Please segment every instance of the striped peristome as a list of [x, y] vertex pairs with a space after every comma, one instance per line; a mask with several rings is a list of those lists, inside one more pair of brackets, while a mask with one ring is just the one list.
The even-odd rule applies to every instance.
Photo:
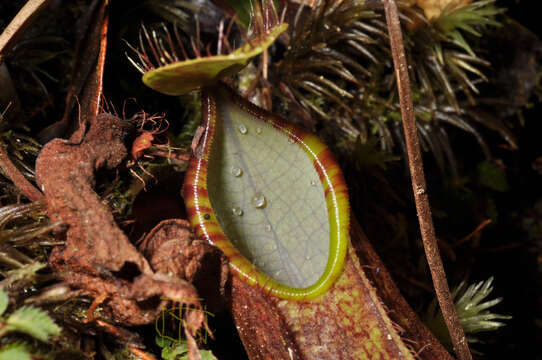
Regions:
[[[322, 294], [331, 287], [342, 271], [349, 239], [349, 206], [347, 189], [342, 173], [329, 148], [313, 135], [254, 105], [240, 97], [223, 84], [203, 91], [202, 98], [204, 131], [187, 171], [183, 192], [189, 218], [198, 236], [220, 248], [228, 258], [234, 274], [250, 284], [273, 296], [286, 299], [309, 300]], [[251, 208], [243, 184], [254, 189], [259, 189], [270, 196], [262, 201], [258, 209]], [[263, 172], [265, 159], [270, 159], [269, 168], [274, 178]], [[231, 176], [229, 167], [239, 163], [245, 167], [236, 169], [235, 176]], [[237, 201], [246, 209], [234, 208], [233, 215], [229, 210]], [[306, 192], [304, 186], [309, 186], [308, 178], [312, 186]], [[250, 129], [244, 128], [244, 123], [251, 124]], [[266, 226], [267, 232], [263, 230], [263, 222], [268, 222]], [[282, 164], [282, 169], [274, 168]]]

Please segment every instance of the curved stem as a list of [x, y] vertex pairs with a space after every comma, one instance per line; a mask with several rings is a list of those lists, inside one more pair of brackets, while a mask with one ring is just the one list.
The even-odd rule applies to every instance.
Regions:
[[2, 33], [0, 35], [0, 63], [2, 63], [2, 58], [13, 46], [18, 39], [23, 34], [26, 29], [35, 19], [42, 10], [49, 4], [51, 0], [29, 0], [23, 7]]
[[384, 0], [384, 4], [398, 88], [402, 118], [414, 195], [424, 247], [436, 293], [456, 354], [460, 360], [468, 360], [472, 359], [464, 332], [457, 314], [449, 289], [436, 239], [428, 197], [421, 152], [418, 139], [409, 79], [397, 6], [394, 0]]
[[14, 184], [21, 192], [25, 196], [31, 201], [35, 201], [39, 200], [43, 198], [43, 194], [31, 183], [24, 176], [19, 170], [12, 162], [4, 148], [4, 144], [0, 141], [0, 169]]

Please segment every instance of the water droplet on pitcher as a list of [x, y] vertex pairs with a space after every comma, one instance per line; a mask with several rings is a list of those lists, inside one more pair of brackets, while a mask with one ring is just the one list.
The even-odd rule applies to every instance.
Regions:
[[266, 200], [265, 196], [261, 193], [257, 193], [253, 195], [251, 199], [251, 203], [255, 208], [259, 208], [260, 209], [265, 207], [266, 205]]
[[262, 128], [258, 127], [257, 129], [256, 127], [256, 132], [259, 136], [262, 132]]
[[309, 261], [310, 260], [313, 258], [309, 255], [306, 255], [305, 258], [305, 260]]
[[288, 140], [289, 143], [291, 144], [295, 144], [295, 140], [293, 138], [289, 137]]
[[243, 211], [239, 206], [236, 206], [232, 208], [232, 213], [237, 216], [242, 216], [244, 212]]
[[238, 167], [234, 166], [231, 169], [231, 174], [236, 177], [240, 177], [243, 173], [242, 169]]
[[265, 226], [266, 233], [267, 232], [271, 232], [272, 230], [271, 224], [270, 226], [269, 224]]
[[244, 124], [240, 124], [238, 127], [238, 131], [242, 134], [247, 134], [248, 130], [246, 126]]
[[316, 186], [317, 184], [315, 180], [311, 180], [310, 183], [311, 186]]

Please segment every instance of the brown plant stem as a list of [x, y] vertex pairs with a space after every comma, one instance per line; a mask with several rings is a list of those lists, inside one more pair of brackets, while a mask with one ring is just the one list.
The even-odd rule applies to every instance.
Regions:
[[15, 185], [21, 192], [25, 196], [31, 201], [35, 201], [39, 200], [43, 198], [43, 194], [31, 183], [30, 183], [13, 163], [6, 152], [2, 143], [0, 141], [0, 168], [4, 173]]
[[43, 9], [49, 4], [51, 0], [29, 0], [18, 13], [6, 28], [0, 35], [0, 63], [2, 63], [3, 56], [13, 47], [15, 43], [24, 32], [26, 29], [34, 20]]
[[402, 37], [401, 27], [396, 3], [392, 0], [384, 0], [385, 11], [397, 83], [402, 117], [413, 189], [423, 243], [438, 300], [456, 353], [460, 360], [468, 360], [472, 358], [465, 335], [456, 311], [449, 289], [437, 243], [427, 191], [421, 152], [418, 139], [408, 71]]

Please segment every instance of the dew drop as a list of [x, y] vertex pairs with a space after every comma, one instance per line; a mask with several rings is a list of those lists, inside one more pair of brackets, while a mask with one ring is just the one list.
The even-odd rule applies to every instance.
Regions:
[[263, 208], [266, 206], [266, 199], [264, 195], [260, 192], [259, 192], [255, 194], [254, 194], [251, 199], [251, 204], [256, 208], [262, 209]]
[[309, 261], [310, 260], [313, 258], [309, 255], [306, 255], [305, 258], [305, 260]]
[[270, 226], [269, 224], [265, 226], [265, 231], [267, 232], [271, 232], [272, 230], [271, 224]]
[[248, 130], [246, 126], [244, 124], [240, 124], [238, 127], [238, 130], [242, 135], [247, 134]]
[[262, 128], [258, 127], [257, 129], [256, 127], [256, 132], [259, 136], [262, 132]]
[[231, 170], [231, 174], [236, 177], [238, 177], [242, 176], [243, 172], [241, 168], [234, 166], [232, 166]]
[[232, 213], [237, 216], [242, 216], [244, 212], [243, 211], [239, 206], [236, 206], [232, 208]]
[[316, 184], [317, 184], [315, 180], [311, 180], [310, 183], [311, 186], [316, 186]]

